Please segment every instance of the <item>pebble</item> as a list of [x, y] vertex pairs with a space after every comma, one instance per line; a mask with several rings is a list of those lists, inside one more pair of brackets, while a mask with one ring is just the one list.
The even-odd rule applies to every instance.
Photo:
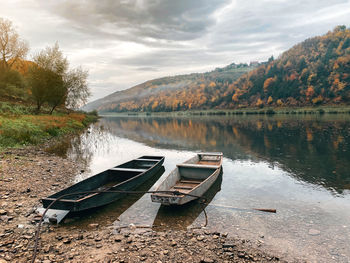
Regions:
[[6, 215], [7, 213], [8, 212], [2, 209], [0, 209], [0, 215]]
[[196, 239], [199, 241], [202, 241], [206, 238], [202, 235], [199, 236], [198, 235]]
[[[246, 256], [252, 261], [267, 262], [249, 243], [241, 243], [240, 240], [226, 239], [227, 233], [222, 234], [208, 229], [187, 230], [183, 231], [173, 230], [165, 230], [158, 232], [148, 229], [140, 233], [133, 223], [114, 236], [114, 229], [101, 225], [97, 223], [87, 223], [87, 227], [59, 226], [45, 224], [42, 226], [41, 247], [38, 252], [37, 261], [46, 263], [57, 262], [129, 262], [138, 261], [162, 263], [167, 262], [230, 262], [234, 261], [239, 263], [247, 261]], [[14, 178], [12, 182], [6, 183], [6, 191], [2, 193], [2, 198], [0, 204], [0, 263], [30, 261], [33, 247], [33, 239], [37, 224], [34, 220], [35, 215], [34, 211], [43, 193], [52, 187], [62, 188], [71, 182], [68, 174], [76, 174], [77, 168], [72, 162], [51, 156], [49, 161], [46, 153], [39, 154], [35, 152], [34, 157], [27, 157], [34, 161], [22, 166], [16, 165], [9, 159], [9, 169], [5, 171], [7, 178]], [[37, 176], [29, 186], [28, 179], [32, 177], [35, 173]], [[236, 258], [239, 248], [243, 255], [242, 259]], [[46, 170], [51, 170], [54, 177], [47, 175]], [[13, 176], [21, 173], [21, 177]], [[103, 248], [103, 252], [96, 250]], [[29, 223], [33, 221], [33, 226]], [[264, 252], [258, 252], [264, 255]]]
[[214, 260], [210, 258], [205, 258], [201, 260], [201, 263], [214, 263]]
[[310, 229], [308, 233], [309, 235], [314, 236], [320, 235], [320, 231], [315, 229]]

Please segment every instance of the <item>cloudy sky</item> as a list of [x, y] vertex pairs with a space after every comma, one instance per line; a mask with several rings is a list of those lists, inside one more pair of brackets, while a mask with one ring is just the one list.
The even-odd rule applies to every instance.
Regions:
[[272, 55], [276, 57], [286, 50], [304, 39], [325, 33], [340, 24], [350, 27], [350, 0], [118, 0], [0, 0], [0, 17], [10, 19], [14, 24], [21, 37], [28, 41], [31, 48], [29, 56], [49, 45], [51, 46], [57, 41], [73, 67], [81, 65], [90, 72], [89, 83], [93, 95], [90, 101], [154, 78], [179, 74], [208, 71], [235, 62], [263, 61]]

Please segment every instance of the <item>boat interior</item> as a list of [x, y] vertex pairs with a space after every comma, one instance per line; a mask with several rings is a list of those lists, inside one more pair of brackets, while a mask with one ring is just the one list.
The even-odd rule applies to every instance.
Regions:
[[[108, 189], [126, 181], [141, 174], [145, 172], [159, 162], [163, 157], [153, 156], [142, 156], [142, 157], [114, 167], [93, 176], [59, 192], [49, 197], [52, 198], [56, 198], [62, 195], [75, 192], [92, 191], [100, 191]], [[67, 196], [66, 200], [78, 200], [89, 196], [96, 195], [93, 193], [88, 193], [84, 194], [78, 194]]]
[[220, 165], [221, 163], [222, 156], [216, 155], [198, 155], [198, 159], [197, 164], [208, 165]]
[[178, 169], [178, 179], [174, 185], [168, 190], [172, 191], [177, 191], [185, 193], [188, 193], [204, 181], [218, 169], [221, 164], [222, 160], [222, 155], [216, 154], [199, 154], [192, 159], [191, 159], [184, 163], [177, 165]]
[[205, 180], [211, 175], [214, 173], [217, 168], [218, 167], [208, 167], [207, 165], [195, 166], [186, 166], [178, 165], [178, 172], [179, 174], [178, 181], [168, 190], [173, 191], [177, 191], [185, 193], [187, 193], [200, 184]]

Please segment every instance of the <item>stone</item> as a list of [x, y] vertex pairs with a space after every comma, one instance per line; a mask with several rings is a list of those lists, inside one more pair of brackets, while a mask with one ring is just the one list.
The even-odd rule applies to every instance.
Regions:
[[93, 223], [88, 225], [90, 228], [96, 228], [100, 225], [96, 223]]
[[205, 237], [203, 235], [197, 236], [196, 240], [197, 239], [199, 241], [203, 241]]
[[66, 238], [66, 239], [63, 240], [63, 243], [66, 244], [70, 244], [71, 243], [71, 239]]
[[6, 215], [7, 213], [8, 212], [2, 209], [0, 209], [0, 215]]
[[224, 248], [231, 248], [235, 247], [235, 244], [233, 243], [225, 243], [221, 246]]
[[123, 239], [124, 238], [123, 235], [116, 235], [114, 239], [115, 242], [121, 242]]
[[210, 258], [205, 258], [200, 261], [202, 263], [214, 263], [214, 260]]
[[309, 235], [314, 236], [320, 235], [320, 231], [315, 229], [310, 229], [308, 233]]

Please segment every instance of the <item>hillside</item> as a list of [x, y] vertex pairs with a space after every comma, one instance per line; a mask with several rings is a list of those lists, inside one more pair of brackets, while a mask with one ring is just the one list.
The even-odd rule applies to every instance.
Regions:
[[251, 107], [278, 106], [303, 106], [345, 104], [349, 104], [350, 98], [350, 30], [343, 26], [339, 26], [324, 35], [308, 39], [285, 52], [276, 61], [271, 57], [267, 63], [263, 63], [256, 67], [243, 64], [232, 64], [224, 68], [201, 74], [194, 74], [163, 78], [149, 81], [127, 90], [117, 92], [87, 105], [86, 110], [96, 109], [103, 112], [142, 111], [173, 111], [195, 109], [230, 109]]
[[238, 64], [233, 63], [223, 68], [218, 68], [213, 71], [205, 73], [195, 73], [187, 75], [183, 75], [167, 77], [151, 80], [126, 90], [116, 92], [96, 101], [90, 103], [85, 106], [84, 110], [91, 110], [96, 109], [101, 112], [126, 111], [165, 111], [182, 110], [202, 108], [211, 108], [213, 101], [220, 100], [222, 93], [242, 75], [256, 68], [256, 65]]
[[257, 106], [262, 107], [266, 105], [279, 106], [304, 106], [326, 104], [349, 104], [350, 98], [350, 30], [343, 26], [338, 26], [333, 31], [321, 36], [308, 39], [285, 52], [276, 60], [263, 65], [243, 76], [231, 87], [225, 91], [223, 102], [215, 101], [216, 105], [221, 108], [237, 108], [249, 106]]

